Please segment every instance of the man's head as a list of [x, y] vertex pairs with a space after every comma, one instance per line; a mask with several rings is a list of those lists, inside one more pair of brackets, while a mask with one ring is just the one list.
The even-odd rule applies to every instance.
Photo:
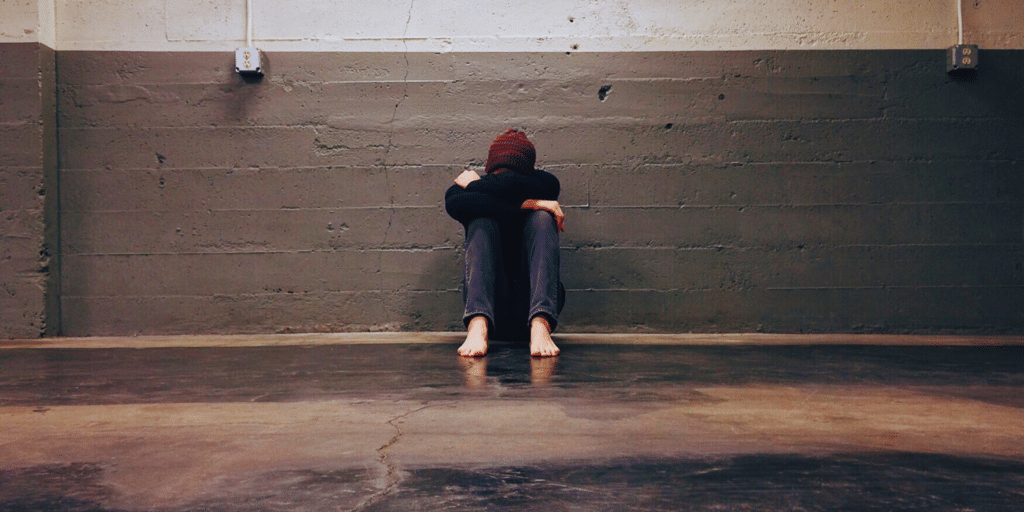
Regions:
[[535, 147], [524, 133], [513, 128], [497, 136], [489, 150], [486, 166], [486, 172], [491, 173], [499, 169], [508, 169], [521, 174], [533, 174], [536, 157]]

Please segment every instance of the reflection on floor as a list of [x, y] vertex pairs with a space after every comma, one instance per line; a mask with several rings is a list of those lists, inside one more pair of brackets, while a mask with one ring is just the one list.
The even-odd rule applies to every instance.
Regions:
[[648, 344], [562, 338], [563, 355], [549, 359], [531, 358], [522, 346], [496, 345], [484, 359], [457, 358], [458, 335], [439, 335], [427, 341], [347, 344], [197, 343], [188, 337], [138, 349], [132, 344], [11, 345], [0, 352], [0, 510], [218, 510], [994, 510], [1024, 510], [1024, 368], [1020, 338], [1002, 338], [991, 344], [898, 345], [790, 344]]

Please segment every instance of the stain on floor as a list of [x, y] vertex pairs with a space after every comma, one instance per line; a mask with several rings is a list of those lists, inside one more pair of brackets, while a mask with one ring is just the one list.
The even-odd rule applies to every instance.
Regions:
[[496, 345], [485, 359], [458, 358], [449, 344], [412, 344], [300, 346], [0, 349], [0, 511], [486, 510], [801, 510], [1024, 511], [1024, 368], [1019, 346], [713, 346], [569, 345], [557, 359], [532, 359], [523, 347]]

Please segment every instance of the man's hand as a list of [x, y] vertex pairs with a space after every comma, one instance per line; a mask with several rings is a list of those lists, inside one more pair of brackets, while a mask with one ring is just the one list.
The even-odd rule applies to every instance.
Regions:
[[522, 209], [541, 210], [547, 211], [553, 215], [555, 219], [560, 232], [564, 232], [564, 220], [565, 216], [559, 204], [556, 200], [546, 200], [528, 199], [521, 206]]
[[471, 170], [466, 169], [453, 181], [461, 187], [465, 188], [472, 182], [480, 179], [480, 176], [475, 172]]

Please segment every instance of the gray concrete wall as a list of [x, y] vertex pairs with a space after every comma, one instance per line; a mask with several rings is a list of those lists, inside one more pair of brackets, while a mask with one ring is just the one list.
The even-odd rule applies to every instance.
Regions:
[[230, 53], [58, 52], [63, 327], [69, 335], [459, 329], [461, 228], [443, 213], [442, 194], [459, 169], [482, 164], [493, 136], [512, 125], [525, 129], [538, 147], [538, 164], [561, 177], [568, 218], [563, 244], [564, 280], [570, 293], [562, 324], [565, 331], [1020, 331], [1024, 326], [1024, 217], [1022, 213], [1023, 51], [985, 51], [976, 81], [951, 80], [945, 73], [942, 50], [778, 51], [607, 53], [270, 53], [263, 81], [245, 84], [233, 73]]
[[56, 211], [56, 194], [47, 194], [47, 177], [56, 178], [55, 93], [54, 52], [46, 46], [34, 43], [0, 43], [0, 338], [31, 337], [58, 333], [57, 316], [47, 318], [47, 300], [52, 300], [51, 306], [56, 307], [56, 279], [50, 279], [50, 275], [56, 275], [58, 262], [49, 256], [56, 252], [56, 231], [47, 231]]

